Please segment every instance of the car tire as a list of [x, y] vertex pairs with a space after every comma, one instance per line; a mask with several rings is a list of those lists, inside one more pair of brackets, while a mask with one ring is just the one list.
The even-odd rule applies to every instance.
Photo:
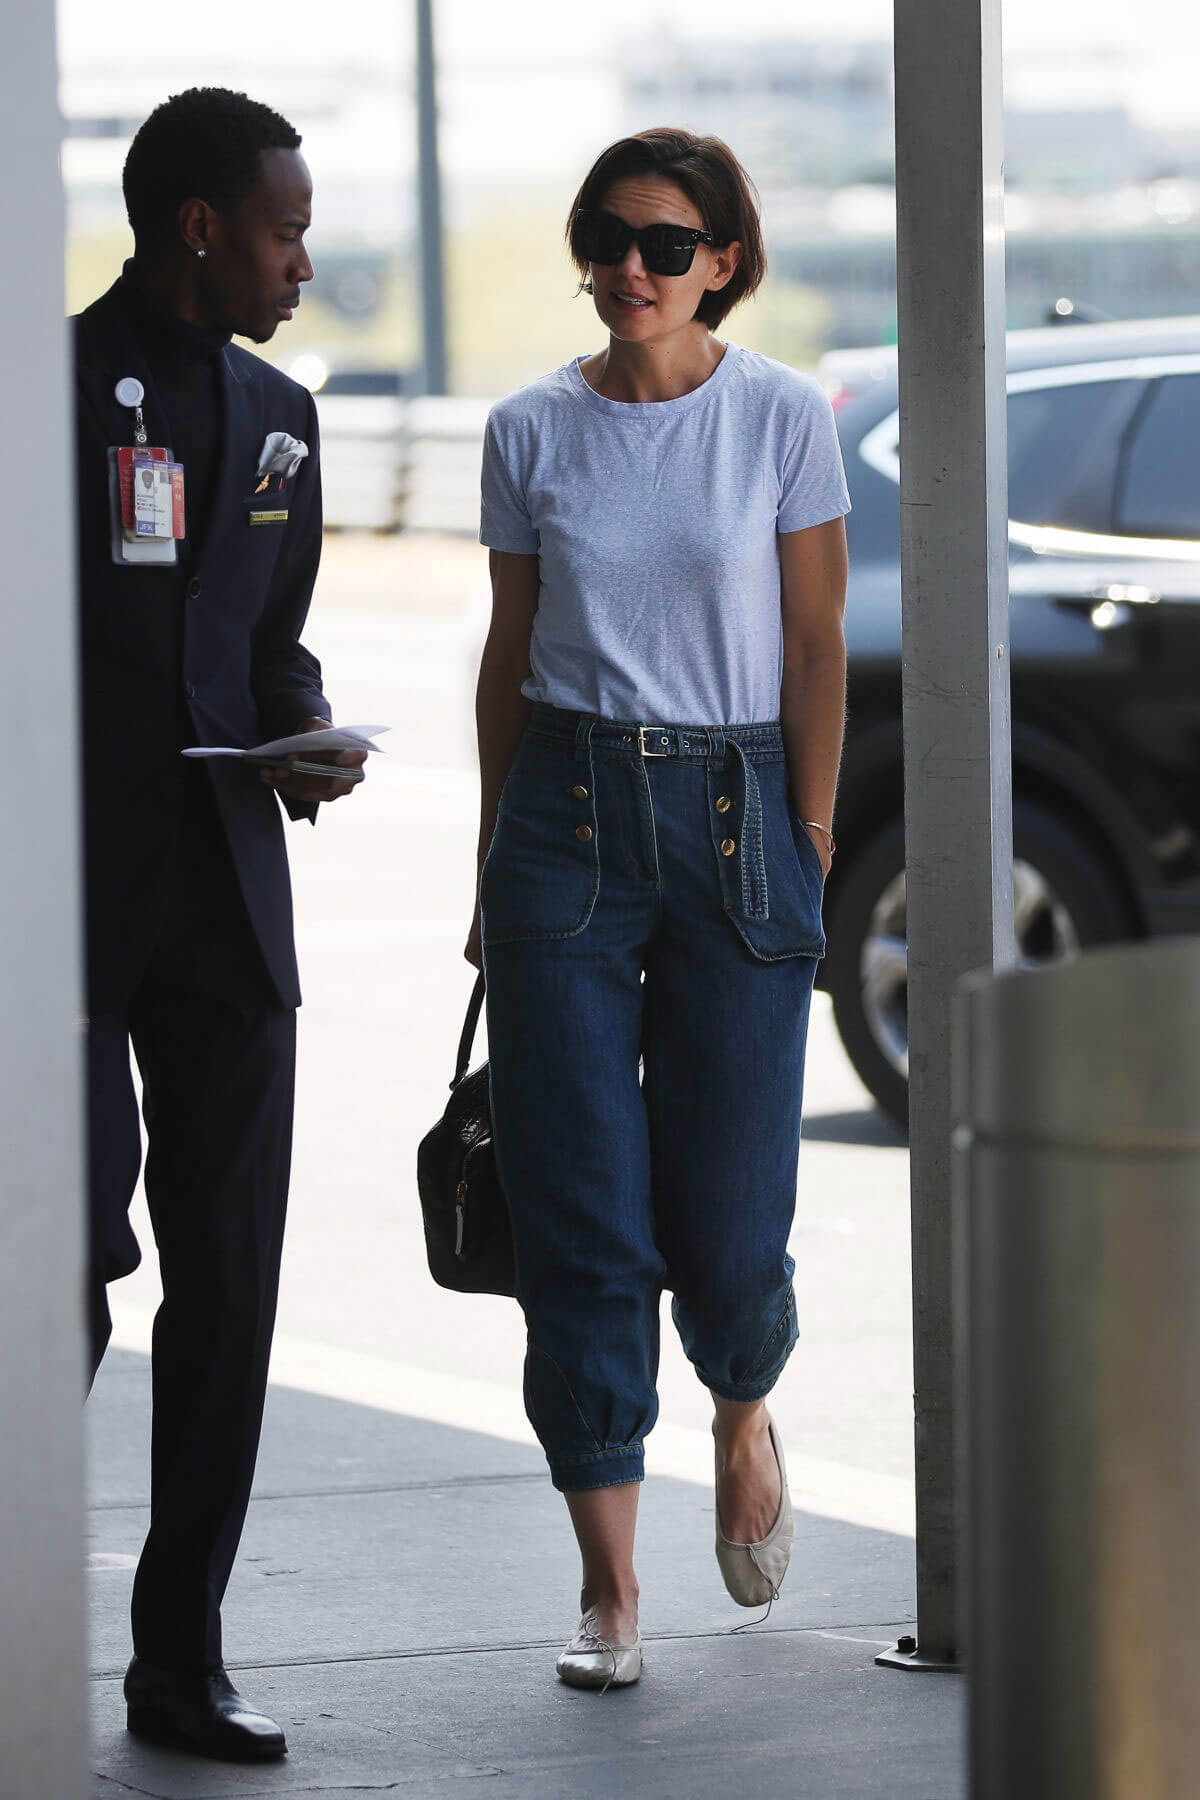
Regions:
[[[903, 1126], [908, 1122], [908, 1086], [901, 1055], [907, 1053], [904, 983], [903, 895], [904, 833], [902, 820], [896, 818], [867, 842], [841, 880], [827, 920], [828, 980], [838, 1030], [851, 1064], [880, 1107]], [[1136, 930], [1117, 876], [1089, 840], [1058, 815], [1021, 799], [1013, 804], [1019, 949], [1026, 963], [1051, 962], [1076, 950], [1128, 939]]]

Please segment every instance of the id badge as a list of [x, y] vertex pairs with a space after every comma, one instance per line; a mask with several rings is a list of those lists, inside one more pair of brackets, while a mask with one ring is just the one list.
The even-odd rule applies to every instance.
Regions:
[[107, 448], [111, 551], [114, 563], [172, 565], [177, 561], [177, 541], [185, 535], [184, 466], [173, 459], [169, 447], [148, 445], [141, 405], [144, 395], [141, 381], [129, 376], [117, 383], [115, 392], [118, 402], [134, 411], [134, 444]]
[[112, 557], [115, 563], [168, 565], [177, 562], [177, 542], [185, 533], [184, 465], [174, 461], [168, 448], [159, 446], [113, 446], [107, 452]]

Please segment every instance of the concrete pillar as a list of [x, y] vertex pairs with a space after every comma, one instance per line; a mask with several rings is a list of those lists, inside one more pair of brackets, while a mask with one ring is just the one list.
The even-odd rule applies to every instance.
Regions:
[[73, 1800], [86, 1792], [86, 1670], [83, 1566], [82, 1345], [83, 1173], [80, 856], [77, 772], [73, 434], [69, 428], [68, 350], [63, 315], [63, 212], [54, 10], [39, 0], [13, 0], [6, 17], [0, 80], [0, 166], [7, 170], [4, 273], [0, 285], [4, 428], [0, 435], [0, 541], [4, 580], [0, 611], [0, 666], [5, 672], [0, 714], [0, 759], [5, 769], [3, 821], [5, 874], [0, 886], [0, 1563], [0, 1787], [6, 1800]]
[[1007, 606], [1007, 533], [1001, 43], [999, 0], [895, 0], [897, 251], [901, 444], [901, 540], [915, 1389], [918, 1627], [915, 1653], [890, 1652], [885, 1660], [912, 1667], [953, 1665], [958, 1647], [957, 1541], [951, 1313], [951, 1021], [954, 984], [966, 972], [1012, 958], [1012, 849]]
[[965, 1368], [962, 1435], [969, 1501], [967, 1563], [971, 1797], [983, 1800], [1171, 1800], [1196, 1791], [1200, 1766], [1200, 1532], [1200, 1110], [1200, 939], [1185, 938], [1093, 952], [1053, 969], [971, 979], [960, 992], [960, 1127], [956, 1136]]

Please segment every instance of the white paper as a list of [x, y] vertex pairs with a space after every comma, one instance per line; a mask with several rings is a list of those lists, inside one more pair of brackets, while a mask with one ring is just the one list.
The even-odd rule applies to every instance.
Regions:
[[248, 748], [210, 746], [185, 748], [182, 752], [184, 757], [203, 758], [224, 757], [271, 761], [286, 758], [291, 752], [308, 756], [310, 752], [355, 750], [382, 751], [371, 740], [391, 728], [379, 725], [333, 727], [300, 733]]

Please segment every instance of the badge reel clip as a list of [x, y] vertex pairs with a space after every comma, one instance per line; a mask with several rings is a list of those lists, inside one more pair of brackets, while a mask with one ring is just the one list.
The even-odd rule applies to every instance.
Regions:
[[177, 560], [177, 541], [185, 534], [184, 466], [173, 459], [169, 448], [149, 445], [143, 414], [144, 387], [136, 377], [127, 376], [118, 381], [114, 391], [118, 404], [131, 410], [134, 416], [133, 445], [109, 446], [107, 453], [112, 560], [121, 565], [174, 565]]

